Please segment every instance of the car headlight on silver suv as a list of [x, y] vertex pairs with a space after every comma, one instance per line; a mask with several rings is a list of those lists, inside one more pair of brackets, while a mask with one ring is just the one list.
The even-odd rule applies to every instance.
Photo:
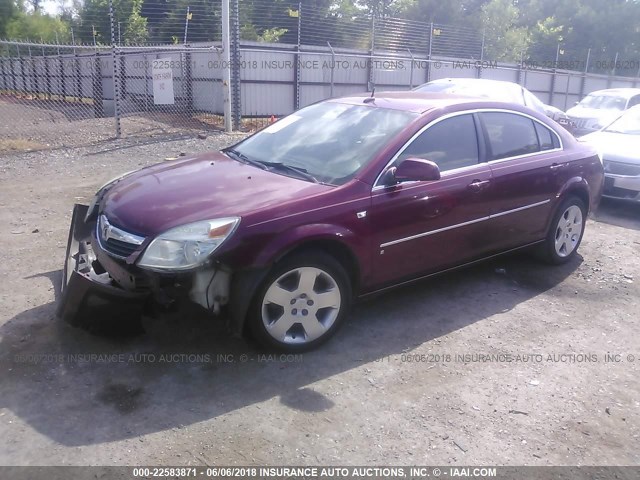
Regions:
[[169, 271], [190, 269], [202, 264], [236, 229], [240, 220], [239, 216], [195, 222], [175, 227], [157, 236], [147, 247], [138, 263], [138, 267], [156, 270], [164, 270]]

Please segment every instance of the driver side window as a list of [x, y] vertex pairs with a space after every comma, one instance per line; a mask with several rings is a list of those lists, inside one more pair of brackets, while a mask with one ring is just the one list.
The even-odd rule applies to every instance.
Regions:
[[431, 160], [437, 164], [441, 172], [477, 164], [479, 160], [477, 136], [473, 116], [469, 114], [463, 114], [443, 120], [430, 127], [417, 137], [401, 154], [396, 162], [396, 166], [409, 157]]

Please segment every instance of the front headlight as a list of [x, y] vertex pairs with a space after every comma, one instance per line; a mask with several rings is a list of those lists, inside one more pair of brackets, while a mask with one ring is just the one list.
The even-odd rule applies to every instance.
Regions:
[[235, 230], [240, 220], [238, 216], [218, 219], [202, 221], [175, 227], [157, 236], [149, 245], [144, 252], [138, 264], [142, 268], [158, 270], [183, 270], [193, 268], [204, 262]]

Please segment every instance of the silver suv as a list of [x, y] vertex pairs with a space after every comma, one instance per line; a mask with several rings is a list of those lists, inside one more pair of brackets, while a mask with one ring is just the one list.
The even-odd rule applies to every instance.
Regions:
[[578, 136], [587, 134], [599, 130], [608, 125], [625, 111], [633, 106], [640, 104], [640, 88], [616, 88], [596, 91], [589, 94], [572, 108], [567, 110], [567, 114], [576, 125], [575, 134]]

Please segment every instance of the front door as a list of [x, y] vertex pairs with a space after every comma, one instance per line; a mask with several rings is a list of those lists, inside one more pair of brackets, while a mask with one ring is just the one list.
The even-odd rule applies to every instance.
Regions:
[[480, 161], [476, 120], [472, 114], [457, 114], [430, 125], [403, 148], [388, 168], [399, 165], [403, 160], [410, 157], [431, 160], [438, 164], [441, 171], [441, 179], [436, 181], [408, 182], [392, 185], [375, 184], [372, 193], [372, 202], [368, 217], [373, 233], [373, 262], [376, 287], [444, 269], [481, 256], [492, 247], [485, 242], [484, 225], [490, 216], [490, 194], [492, 186], [492, 174], [489, 165]]

